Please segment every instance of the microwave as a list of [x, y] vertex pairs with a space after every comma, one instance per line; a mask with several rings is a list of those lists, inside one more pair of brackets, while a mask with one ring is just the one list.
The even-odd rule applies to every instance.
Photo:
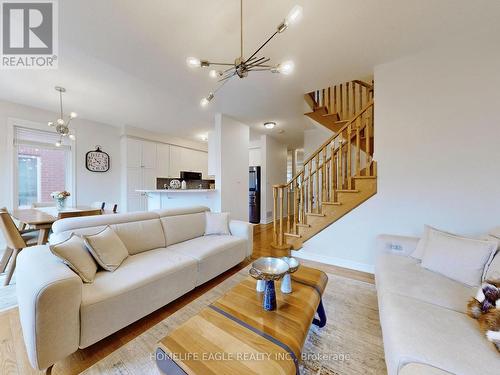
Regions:
[[180, 179], [185, 180], [202, 180], [202, 173], [200, 172], [180, 171]]

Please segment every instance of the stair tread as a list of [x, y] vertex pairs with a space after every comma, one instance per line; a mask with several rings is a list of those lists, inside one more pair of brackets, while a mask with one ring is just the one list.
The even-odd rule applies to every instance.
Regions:
[[284, 235], [290, 237], [299, 238], [303, 237], [302, 236], [298, 234], [290, 233], [285, 232]]
[[308, 224], [297, 223], [296, 225], [299, 227], [303, 227], [307, 228], [312, 227], [310, 226], [312, 225]]
[[311, 216], [323, 217], [327, 215], [320, 213], [306, 213], [306, 215]]
[[336, 190], [337, 193], [358, 193], [361, 191], [354, 189], [343, 189], [339, 190]]
[[353, 176], [353, 178], [360, 179], [375, 179], [378, 177], [374, 176]]
[[326, 202], [322, 202], [322, 204], [327, 205], [339, 205], [343, 204], [341, 202], [325, 201]]

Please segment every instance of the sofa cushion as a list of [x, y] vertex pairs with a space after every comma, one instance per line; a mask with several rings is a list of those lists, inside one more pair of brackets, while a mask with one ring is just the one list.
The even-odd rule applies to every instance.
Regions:
[[163, 209], [152, 211], [159, 215], [160, 218], [165, 217], [172, 216], [176, 216], [203, 212], [210, 211], [210, 208], [209, 208], [205, 206], [193, 206], [189, 207], [185, 207], [175, 208]]
[[398, 370], [408, 363], [424, 363], [428, 365], [454, 374], [471, 375], [481, 374], [486, 375], [498, 374], [498, 353], [494, 347], [481, 332], [476, 321], [464, 314], [398, 294], [390, 293], [382, 293], [378, 296], [386, 362], [389, 375], [398, 374]]
[[164, 232], [161, 223], [159, 219], [152, 219], [150, 220], [138, 221], [123, 223], [112, 225], [112, 227], [126, 246], [130, 255], [141, 253], [141, 252], [153, 249], [166, 247], [166, 242]]
[[190, 256], [170, 251], [165, 248], [152, 250], [128, 257], [114, 273], [98, 271], [93, 284], [84, 284], [82, 291], [81, 318], [81, 332], [80, 347], [84, 348], [94, 343], [165, 305], [189, 291], [195, 287], [197, 268], [197, 261]]
[[166, 239], [167, 246], [168, 246], [199, 237], [204, 235], [205, 227], [205, 213], [203, 212], [190, 214], [162, 217], [161, 220]]
[[204, 236], [211, 235], [230, 235], [229, 224], [229, 212], [217, 213], [205, 212], [205, 229]]
[[108, 225], [130, 222], [147, 220], [159, 218], [159, 214], [155, 212], [132, 212], [134, 213], [112, 214], [108, 214], [92, 216], [78, 217], [57, 220], [52, 226], [52, 231], [55, 233], [59, 233], [71, 231], [77, 229], [96, 227], [104, 227]]
[[467, 286], [436, 273], [428, 270], [420, 266], [420, 262], [414, 258], [388, 253], [382, 253], [377, 257], [375, 271], [377, 290], [379, 294], [388, 293], [395, 293], [413, 298], [459, 312], [466, 312], [466, 305], [468, 300], [476, 294], [476, 288]]
[[246, 258], [247, 248], [247, 243], [244, 239], [234, 236], [216, 235], [199, 237], [190, 240], [167, 247], [170, 251], [189, 256], [197, 260], [198, 264], [198, 272], [196, 285], [200, 285], [241, 262]]
[[104, 270], [112, 272], [115, 271], [128, 256], [128, 252], [125, 246], [121, 240], [111, 227], [108, 226], [102, 231], [94, 235], [83, 236], [84, 241], [86, 246], [96, 261]]
[[51, 252], [59, 258], [76, 273], [77, 273], [84, 282], [89, 283], [93, 282], [97, 271], [97, 264], [95, 260], [89, 252], [82, 238], [72, 234], [70, 238], [60, 243], [49, 246]]
[[410, 363], [401, 368], [398, 375], [454, 375], [448, 372], [431, 366], [426, 364], [418, 363]]
[[430, 230], [428, 234], [425, 248], [422, 260], [422, 267], [441, 274], [470, 286], [480, 286], [485, 272], [485, 266], [488, 265], [497, 249], [499, 241], [472, 239], [453, 235], [434, 230]]

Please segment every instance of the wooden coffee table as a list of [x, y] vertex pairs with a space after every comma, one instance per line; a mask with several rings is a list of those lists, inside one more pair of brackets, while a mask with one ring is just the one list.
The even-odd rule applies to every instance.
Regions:
[[[277, 309], [273, 311], [264, 311], [262, 307], [262, 294], [255, 291], [256, 281], [249, 277], [228, 291], [225, 295], [180, 326], [159, 342], [156, 357], [158, 367], [167, 375], [196, 375], [223, 374], [233, 375], [260, 374], [299, 374], [298, 366], [302, 348], [312, 322], [322, 328], [326, 323], [326, 317], [321, 298], [327, 283], [327, 277], [325, 273], [316, 269], [302, 266], [292, 276], [293, 293], [287, 295], [279, 292], [279, 282], [276, 286]], [[314, 318], [317, 311], [319, 319]]]

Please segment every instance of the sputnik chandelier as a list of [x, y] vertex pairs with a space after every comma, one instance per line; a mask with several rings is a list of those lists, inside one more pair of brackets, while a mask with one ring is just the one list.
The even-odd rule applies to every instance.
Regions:
[[52, 121], [48, 122], [48, 126], [55, 127], [55, 131], [60, 135], [60, 139], [55, 144], [58, 148], [62, 145], [64, 136], [72, 140], [76, 139], [75, 135], [71, 132], [69, 126], [71, 121], [77, 117], [77, 113], [73, 112], [70, 113], [67, 120], [64, 120], [63, 106], [62, 95], [67, 90], [64, 88], [56, 85], [55, 90], [59, 92], [60, 112], [60, 116], [56, 121]]
[[284, 20], [278, 25], [276, 31], [252, 54], [248, 58], [244, 58], [243, 53], [243, 0], [240, 0], [240, 56], [235, 59], [234, 63], [213, 62], [192, 57], [186, 58], [187, 65], [194, 68], [199, 67], [205, 68], [213, 66], [219, 68], [210, 70], [209, 75], [213, 78], [217, 78], [220, 85], [200, 101], [201, 107], [206, 107], [214, 98], [217, 91], [232, 78], [236, 76], [240, 78], [246, 78], [249, 72], [256, 71], [269, 71], [273, 73], [279, 73], [287, 75], [292, 73], [294, 66], [293, 61], [288, 61], [275, 65], [269, 64], [270, 58], [264, 57], [259, 57], [258, 54], [277, 34], [281, 34], [291, 25], [299, 21], [302, 15], [302, 6], [295, 5]]

